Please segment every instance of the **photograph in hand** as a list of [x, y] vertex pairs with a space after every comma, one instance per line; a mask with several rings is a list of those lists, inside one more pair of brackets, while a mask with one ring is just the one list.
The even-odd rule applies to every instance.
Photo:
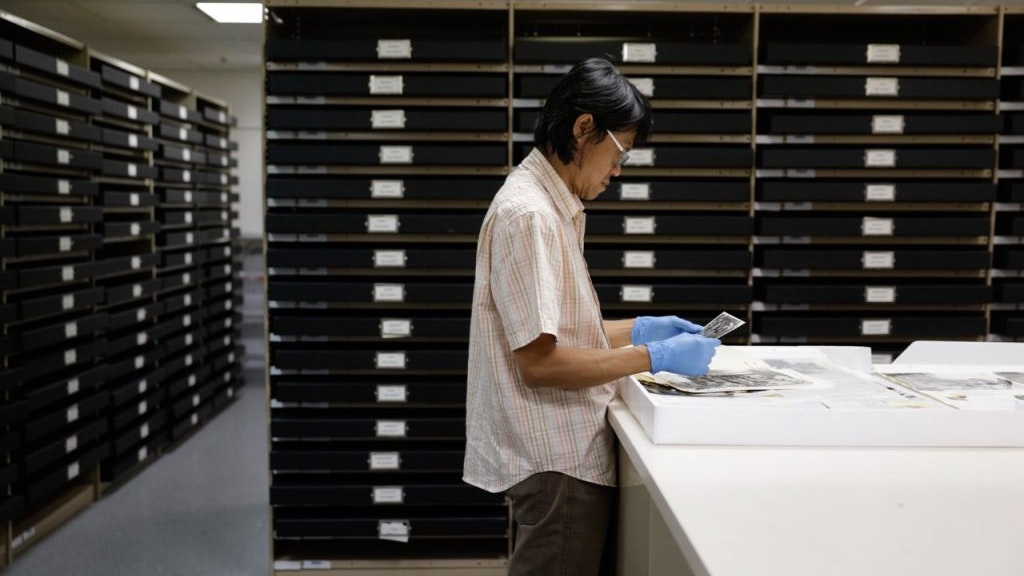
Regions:
[[705, 325], [702, 331], [702, 335], [708, 338], [719, 338], [738, 328], [746, 323], [746, 322], [726, 312], [722, 312]]

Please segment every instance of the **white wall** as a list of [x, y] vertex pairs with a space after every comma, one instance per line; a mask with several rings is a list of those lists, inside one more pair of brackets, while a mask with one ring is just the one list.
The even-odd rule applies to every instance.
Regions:
[[243, 238], [261, 239], [263, 234], [263, 160], [262, 137], [263, 119], [262, 114], [263, 78], [261, 69], [218, 71], [188, 71], [184, 70], [154, 71], [170, 79], [184, 84], [202, 95], [226, 102], [239, 123], [231, 131], [231, 138], [239, 143], [237, 174], [239, 178], [239, 225]]

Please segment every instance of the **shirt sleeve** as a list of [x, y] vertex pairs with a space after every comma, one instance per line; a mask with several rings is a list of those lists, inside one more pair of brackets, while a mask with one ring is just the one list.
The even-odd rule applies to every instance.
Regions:
[[563, 289], [563, 253], [558, 225], [549, 215], [533, 212], [518, 215], [503, 226], [496, 227], [491, 249], [492, 262], [490, 284], [495, 304], [504, 326], [507, 339], [512, 350], [525, 346], [543, 334], [552, 334], [557, 340]]

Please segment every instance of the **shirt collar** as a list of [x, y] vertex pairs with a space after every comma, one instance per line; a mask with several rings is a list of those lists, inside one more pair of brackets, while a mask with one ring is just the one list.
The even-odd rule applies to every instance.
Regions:
[[533, 148], [529, 155], [522, 161], [521, 166], [536, 176], [544, 188], [548, 193], [557, 209], [563, 217], [570, 221], [575, 220], [578, 215], [584, 211], [584, 207], [582, 201], [570, 191], [568, 187], [541, 151], [537, 148]]

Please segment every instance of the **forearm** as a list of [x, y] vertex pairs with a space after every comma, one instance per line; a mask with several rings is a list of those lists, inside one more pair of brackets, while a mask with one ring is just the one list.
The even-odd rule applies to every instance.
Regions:
[[646, 346], [605, 349], [585, 349], [553, 345], [538, 354], [532, 354], [527, 358], [519, 357], [520, 371], [528, 386], [536, 388], [546, 388], [579, 389], [608, 383], [628, 375], [650, 370], [650, 359]]
[[619, 320], [603, 320], [603, 327], [609, 342], [611, 348], [618, 348], [632, 344], [631, 334], [636, 319], [634, 318]]

